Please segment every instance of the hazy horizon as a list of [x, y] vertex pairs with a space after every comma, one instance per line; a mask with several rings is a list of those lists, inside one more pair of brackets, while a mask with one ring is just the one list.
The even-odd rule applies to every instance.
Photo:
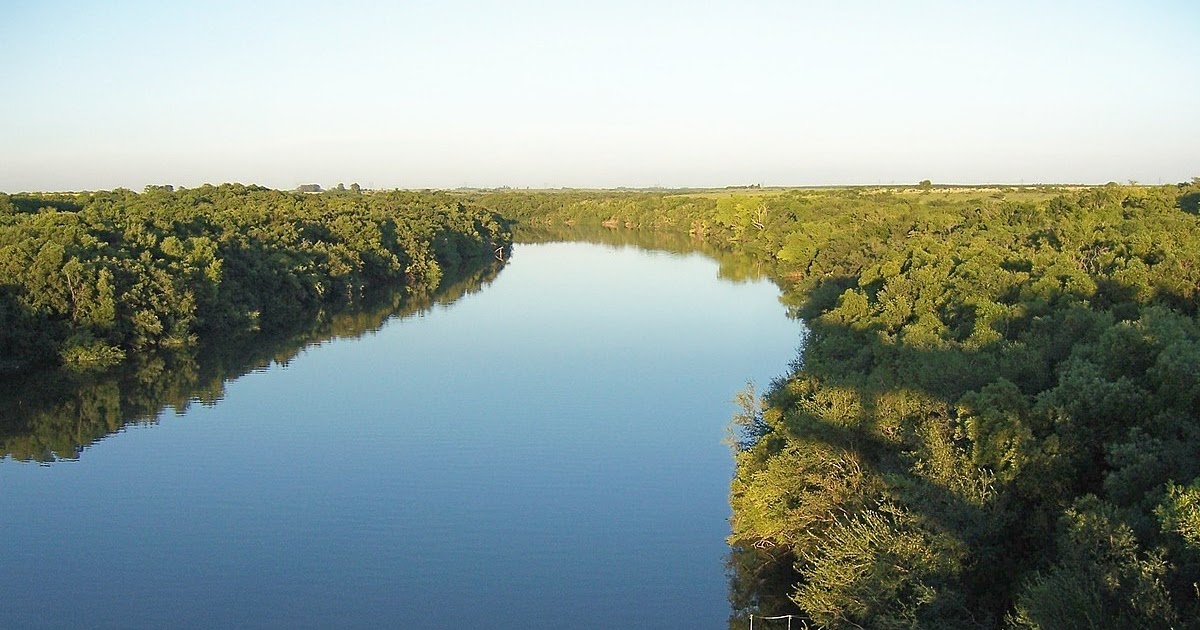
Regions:
[[713, 188], [757, 184], [768, 187], [908, 184], [927, 179], [939, 184], [1174, 183], [1200, 174], [1200, 84], [1191, 79], [1200, 56], [1200, 4], [1162, 0], [1127, 5], [1114, 2], [853, 2], [835, 6], [804, 2], [534, 2], [277, 2], [64, 2], [53, 0], [6, 7], [0, 73], [10, 90], [0, 122], [0, 191], [101, 190], [241, 181], [287, 190], [308, 183], [376, 188]]
[[[618, 191], [641, 192], [666, 191], [697, 191], [780, 190], [862, 188], [919, 188], [919, 182], [882, 182], [878, 183], [814, 184], [792, 185], [782, 184], [746, 185], [738, 184], [706, 186], [644, 186], [640, 187], [628, 186], [595, 187], [585, 186], [468, 186], [446, 187], [376, 187], [360, 186], [362, 192], [408, 191], [412, 192], [435, 191], [523, 191], [540, 192], [563, 191], [585, 191], [608, 192]], [[315, 184], [321, 185], [321, 192], [334, 191], [339, 183], [349, 189], [352, 182], [340, 182], [329, 185], [319, 182], [308, 182], [288, 187], [278, 187], [250, 181], [212, 181], [189, 185], [166, 182], [151, 182], [136, 188], [125, 186], [67, 189], [0, 190], [4, 194], [33, 194], [48, 193], [72, 194], [119, 190], [129, 190], [140, 193], [151, 187], [168, 185], [174, 190], [186, 190], [208, 186], [238, 185], [257, 186], [280, 191], [297, 191], [301, 186]], [[1184, 184], [1196, 178], [1186, 178], [1178, 181], [1142, 182], [1134, 180], [1123, 182], [988, 182], [962, 183], [932, 182], [933, 189], [1038, 188], [1083, 188], [1110, 184], [1142, 186]]]

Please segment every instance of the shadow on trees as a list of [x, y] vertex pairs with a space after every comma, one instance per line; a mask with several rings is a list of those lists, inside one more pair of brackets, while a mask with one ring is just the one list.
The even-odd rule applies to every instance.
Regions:
[[1200, 214], [1200, 191], [1182, 194], [1178, 200], [1178, 207], [1184, 211], [1193, 214]]
[[1200, 505], [1196, 408], [1200, 408], [1200, 337], [1196, 322], [1197, 268], [1194, 183], [1155, 187], [1108, 185], [1088, 188], [914, 196], [898, 190], [783, 191], [772, 195], [569, 192], [506, 192], [480, 197], [512, 217], [541, 225], [594, 221], [613, 227], [638, 226], [720, 242], [751, 258], [771, 263], [770, 273], [801, 288], [782, 298], [809, 326], [808, 344], [791, 377], [774, 384], [760, 408], [754, 396], [741, 418], [731, 496], [731, 626], [745, 627], [746, 615], [797, 613], [827, 628], [1076, 627], [1089, 618], [1093, 627], [1179, 627], [1182, 619], [1198, 617], [1188, 530], [1171, 519], [1193, 500]]
[[[775, 382], [759, 408], [739, 419], [738, 478], [734, 485], [734, 531], [728, 561], [732, 628], [747, 628], [748, 616], [799, 614], [826, 622], [821, 627], [935, 627], [996, 628], [1033, 619], [1051, 628], [1050, 602], [1075, 616], [1096, 611], [1133, 628], [1180, 622], [1196, 614], [1197, 551], [1159, 526], [1166, 489], [1200, 476], [1199, 386], [1193, 371], [1200, 367], [1200, 337], [1193, 317], [1168, 308], [1134, 303], [1136, 288], [1106, 278], [1090, 303], [1068, 303], [1003, 321], [998, 340], [973, 347], [960, 343], [915, 345], [874, 322], [837, 320], [839, 297], [856, 279], [833, 276], [812, 290], [798, 310], [810, 327], [806, 347], [791, 377]], [[956, 325], [970, 331], [978, 314], [972, 305], [960, 304], [944, 316], [952, 338]], [[1039, 588], [1059, 580], [1097, 587], [1078, 596]], [[832, 482], [850, 463], [856, 468], [855, 487], [839, 488]], [[807, 611], [797, 599], [828, 609]], [[1169, 294], [1154, 301], [1171, 305]]]

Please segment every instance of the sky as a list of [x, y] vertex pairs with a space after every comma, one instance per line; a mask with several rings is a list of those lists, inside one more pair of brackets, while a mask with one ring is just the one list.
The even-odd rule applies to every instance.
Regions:
[[1200, 175], [1200, 5], [1193, 0], [877, 1], [440, 0], [436, 1], [120, 1], [0, 0], [0, 191], [142, 188], [150, 184], [255, 183], [276, 188], [357, 183], [367, 188], [546, 187], [709, 187], [756, 184], [769, 186], [912, 183], [928, 178], [936, 183], [1174, 183]]

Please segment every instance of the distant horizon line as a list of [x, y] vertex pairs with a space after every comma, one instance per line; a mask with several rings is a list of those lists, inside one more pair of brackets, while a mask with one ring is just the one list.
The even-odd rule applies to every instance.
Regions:
[[[1191, 181], [1148, 183], [1135, 180], [1088, 183], [1082, 182], [1009, 182], [939, 183], [934, 181], [842, 184], [752, 184], [701, 186], [525, 186], [476, 186], [464, 185], [452, 187], [422, 186], [372, 187], [360, 186], [359, 191], [366, 192], [409, 191], [480, 192], [526, 191], [537, 192], [562, 191], [612, 191], [635, 192], [690, 191], [700, 192], [749, 190], [844, 189], [864, 188], [947, 189], [1018, 188], [1084, 188], [1113, 185], [1126, 186], [1170, 186], [1196, 183], [1197, 177]], [[76, 194], [127, 190], [144, 193], [152, 189], [169, 187], [173, 190], [183, 190], [230, 185], [254, 186], [286, 192], [296, 192], [307, 186], [320, 185], [319, 193], [339, 191], [338, 184], [331, 187], [313, 183], [300, 184], [291, 188], [279, 188], [251, 182], [226, 181], [218, 183], [207, 182], [191, 186], [172, 184], [146, 184], [141, 192], [122, 186], [103, 188], [23, 190], [15, 191], [0, 190], [4, 194], [10, 195], [47, 193], [54, 194]], [[344, 190], [351, 191], [347, 185]]]

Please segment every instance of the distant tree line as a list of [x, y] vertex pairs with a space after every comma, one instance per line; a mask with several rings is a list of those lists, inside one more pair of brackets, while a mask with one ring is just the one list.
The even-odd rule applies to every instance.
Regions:
[[142, 194], [121, 190], [70, 195], [48, 194], [0, 195], [0, 367], [10, 370], [39, 365], [108, 366], [148, 349], [188, 347], [205, 337], [283, 328], [324, 308], [353, 304], [372, 288], [404, 285], [414, 292], [435, 289], [444, 274], [492, 260], [494, 249], [508, 247], [511, 239], [505, 221], [492, 212], [437, 193], [392, 192], [368, 195], [292, 193], [234, 184], [175, 190], [170, 187], [148, 187]]
[[1036, 197], [915, 191], [805, 190], [772, 194], [673, 195], [654, 193], [500, 193], [484, 197], [486, 204], [530, 223], [588, 222], [690, 231], [694, 237], [756, 255], [787, 288], [786, 298], [809, 326], [805, 348], [788, 373], [763, 393], [743, 392], [734, 434], [736, 473], [731, 489], [732, 627], [745, 627], [746, 615], [793, 613], [821, 628], [1180, 628], [1200, 626], [1200, 251], [1199, 186], [1193, 183], [1153, 187], [1110, 185]]

